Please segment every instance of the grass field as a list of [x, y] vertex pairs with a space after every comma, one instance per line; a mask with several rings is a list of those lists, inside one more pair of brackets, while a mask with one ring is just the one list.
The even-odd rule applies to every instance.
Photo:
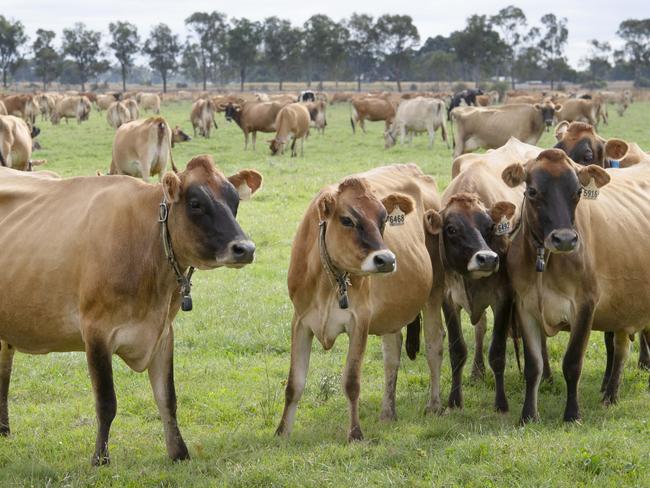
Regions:
[[[567, 426], [561, 420], [566, 395], [560, 367], [567, 334], [548, 340], [555, 382], [540, 387], [541, 422], [518, 428], [524, 384], [509, 343], [506, 384], [511, 411], [503, 416], [492, 411], [493, 381], [489, 370], [484, 381], [469, 381], [470, 364], [466, 368], [465, 409], [431, 417], [424, 416], [429, 374], [424, 357], [401, 362], [397, 392], [397, 423], [379, 422], [383, 378], [380, 339], [370, 338], [362, 375], [361, 420], [366, 440], [349, 446], [345, 440], [349, 412], [339, 383], [348, 339], [341, 335], [332, 351], [324, 352], [315, 340], [306, 391], [299, 407], [293, 436], [287, 441], [272, 436], [281, 413], [289, 362], [291, 305], [285, 288], [291, 240], [307, 204], [322, 185], [359, 171], [394, 162], [417, 162], [426, 173], [435, 175], [442, 190], [450, 180], [451, 154], [437, 136], [434, 151], [428, 151], [426, 137], [416, 137], [413, 146], [383, 150], [382, 123], [369, 124], [368, 134], [351, 135], [347, 105], [328, 110], [328, 130], [324, 137], [313, 134], [305, 144], [305, 158], [271, 157], [262, 135], [256, 152], [244, 151], [240, 128], [219, 118], [219, 128], [210, 140], [196, 139], [176, 147], [173, 154], [179, 167], [196, 154], [210, 153], [227, 174], [251, 166], [264, 174], [264, 188], [240, 209], [240, 222], [258, 246], [256, 262], [242, 270], [199, 272], [194, 276], [194, 311], [178, 315], [175, 325], [175, 369], [180, 425], [193, 460], [175, 465], [167, 458], [161, 425], [146, 374], [134, 374], [116, 357], [114, 362], [118, 412], [111, 431], [111, 466], [98, 469], [89, 467], [95, 435], [94, 404], [84, 354], [16, 355], [10, 395], [11, 437], [0, 439], [0, 486], [376, 486], [650, 486], [650, 397], [647, 373], [637, 369], [637, 344], [625, 371], [619, 405], [607, 408], [601, 405], [599, 389], [605, 356], [602, 334], [593, 333], [587, 352], [580, 389], [583, 423]], [[46, 168], [65, 176], [90, 175], [109, 166], [113, 133], [102, 114], [92, 113], [89, 123], [53, 126], [41, 121], [43, 150], [34, 157], [49, 159]], [[650, 103], [634, 104], [622, 119], [611, 110], [611, 125], [600, 130], [604, 137], [623, 137], [650, 149]], [[163, 106], [162, 115], [189, 131], [189, 103]], [[445, 399], [450, 387], [450, 369], [446, 352], [442, 384]], [[545, 134], [539, 146], [551, 147], [552, 134]], [[472, 330], [465, 317], [464, 326], [470, 349]]]

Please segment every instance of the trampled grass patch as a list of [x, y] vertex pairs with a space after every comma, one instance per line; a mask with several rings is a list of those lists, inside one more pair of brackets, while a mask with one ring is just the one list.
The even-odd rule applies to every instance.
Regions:
[[[227, 174], [248, 166], [264, 174], [264, 187], [251, 201], [241, 205], [239, 220], [258, 246], [256, 262], [242, 270], [198, 271], [193, 282], [194, 311], [178, 315], [175, 326], [175, 365], [179, 422], [193, 460], [176, 464], [167, 459], [161, 425], [146, 374], [134, 374], [118, 358], [114, 359], [118, 412], [111, 431], [111, 466], [98, 469], [89, 467], [95, 433], [94, 402], [83, 354], [16, 355], [10, 397], [12, 436], [0, 440], [0, 485], [67, 486], [399, 486], [650, 486], [650, 398], [647, 374], [636, 369], [636, 348], [625, 370], [619, 405], [607, 408], [601, 406], [599, 388], [606, 360], [602, 334], [592, 333], [580, 388], [583, 422], [567, 426], [560, 420], [566, 395], [561, 365], [567, 334], [548, 340], [555, 381], [540, 388], [541, 422], [521, 428], [517, 424], [524, 384], [509, 343], [506, 385], [511, 412], [504, 415], [493, 412], [493, 383], [489, 369], [484, 381], [471, 381], [466, 366], [464, 410], [431, 417], [422, 415], [428, 394], [428, 369], [422, 356], [413, 362], [404, 357], [398, 378], [397, 422], [388, 424], [379, 420], [383, 380], [380, 339], [371, 337], [362, 373], [361, 419], [366, 441], [352, 445], [346, 444], [347, 404], [339, 385], [348, 341], [342, 335], [332, 351], [324, 352], [315, 340], [307, 386], [299, 408], [293, 436], [287, 441], [272, 436], [280, 418], [289, 363], [291, 305], [285, 288], [291, 242], [302, 214], [319, 188], [348, 174], [395, 162], [414, 162], [436, 178], [442, 191], [450, 180], [451, 154], [437, 135], [433, 151], [427, 149], [427, 137], [416, 137], [412, 145], [383, 150], [383, 123], [368, 123], [368, 133], [351, 134], [348, 106], [329, 107], [326, 136], [312, 135], [305, 144], [305, 158], [271, 157], [263, 135], [259, 136], [257, 152], [243, 151], [243, 135], [237, 126], [218, 118], [219, 128], [211, 139], [196, 138], [173, 149], [179, 167], [195, 155], [209, 152]], [[93, 111], [89, 123], [53, 126], [41, 121], [43, 151], [36, 157], [49, 159], [46, 168], [66, 176], [89, 175], [109, 167], [113, 132], [102, 114]], [[620, 118], [611, 110], [611, 123], [600, 131], [603, 136], [631, 139], [650, 150], [649, 104], [636, 103]], [[163, 105], [163, 115], [189, 132], [189, 103]], [[442, 382], [444, 396], [450, 391], [451, 374], [446, 356]], [[472, 328], [464, 316], [464, 330], [472, 355]], [[553, 134], [547, 133], [539, 144], [551, 148]]]

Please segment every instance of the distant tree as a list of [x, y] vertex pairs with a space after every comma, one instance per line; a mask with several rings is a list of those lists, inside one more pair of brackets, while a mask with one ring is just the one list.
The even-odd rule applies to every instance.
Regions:
[[210, 13], [204, 12], [196, 12], [186, 19], [185, 23], [193, 32], [196, 38], [198, 49], [199, 66], [200, 66], [203, 85], [203, 89], [207, 90], [207, 80], [212, 77], [221, 57], [224, 55], [226, 38], [227, 26], [226, 22], [227, 16], [220, 12], [214, 11]]
[[625, 42], [623, 49], [623, 56], [634, 64], [634, 73], [635, 83], [638, 84], [641, 79], [642, 69], [650, 67], [650, 18], [638, 20], [632, 19], [622, 21], [616, 34]]
[[531, 80], [540, 78], [543, 70], [542, 65], [542, 57], [541, 52], [538, 46], [529, 46], [522, 48], [518, 56], [515, 61], [514, 70], [516, 77], [522, 80]]
[[516, 83], [514, 73], [515, 60], [516, 60], [526, 35], [527, 20], [525, 14], [520, 8], [511, 5], [502, 9], [495, 15], [490, 18], [491, 24], [497, 28], [502, 40], [507, 47], [507, 51], [505, 54], [506, 68], [511, 80], [512, 89], [515, 89]]
[[435, 81], [453, 81], [455, 77], [456, 73], [455, 69], [457, 64], [456, 56], [451, 52], [447, 52], [440, 50], [434, 50], [420, 55], [421, 66], [425, 73], [424, 79], [429, 79]]
[[61, 70], [61, 58], [52, 45], [52, 43], [56, 35], [53, 31], [38, 29], [36, 32], [36, 38], [32, 46], [34, 67], [36, 76], [43, 82], [43, 90], [47, 90], [48, 84], [57, 78]]
[[3, 85], [6, 89], [8, 85], [8, 75], [15, 72], [21, 60], [20, 51], [21, 47], [27, 42], [27, 37], [24, 32], [24, 25], [19, 21], [13, 22], [0, 14], [0, 68], [2, 72]]
[[228, 33], [227, 49], [230, 64], [238, 70], [240, 79], [240, 89], [243, 93], [246, 79], [247, 70], [252, 66], [256, 59], [258, 52], [258, 48], [262, 40], [262, 28], [260, 23], [251, 21], [245, 18], [237, 19], [235, 18], [230, 21], [232, 25]]
[[324, 76], [327, 70], [331, 66], [332, 60], [332, 47], [338, 36], [338, 26], [336, 22], [328, 16], [323, 14], [317, 14], [310, 17], [304, 24], [304, 55], [306, 67], [307, 81], [307, 85], [311, 86], [315, 73], [321, 85]]
[[[346, 25], [342, 23], [336, 23], [331, 32], [330, 41], [325, 48], [327, 62], [330, 72], [334, 79], [336, 88], [338, 88], [338, 82], [341, 75], [341, 71], [348, 52], [348, 48], [350, 37], [350, 33]], [[318, 88], [322, 89], [322, 85]]]
[[114, 23], [112, 21], [109, 25], [109, 30], [112, 37], [112, 41], [108, 46], [113, 50], [115, 57], [118, 61], [121, 67], [122, 89], [126, 92], [126, 78], [128, 70], [134, 65], [134, 57], [140, 49], [140, 40], [136, 26], [128, 22], [119, 21]]
[[97, 31], [87, 30], [85, 24], [81, 23], [76, 23], [73, 28], [63, 30], [63, 43], [62, 48], [63, 54], [70, 57], [76, 66], [78, 82], [80, 83], [82, 91], [85, 91], [85, 83], [91, 78], [107, 70], [110, 65], [102, 58], [101, 41], [101, 33]]
[[347, 23], [347, 28], [349, 33], [348, 52], [349, 58], [352, 64], [357, 84], [357, 91], [361, 91], [361, 85], [362, 81], [375, 65], [375, 54], [377, 41], [377, 37], [373, 17], [369, 15], [353, 13]]
[[568, 39], [567, 18], [562, 18], [558, 19], [553, 13], [544, 15], [540, 20], [545, 30], [542, 35], [539, 46], [543, 61], [549, 78], [551, 82], [551, 89], [554, 89], [554, 84], [564, 65], [566, 65], [566, 60], [564, 56], [564, 49]]
[[279, 85], [280, 92], [283, 88], [283, 82], [288, 74], [292, 69], [299, 57], [302, 47], [302, 33], [300, 29], [292, 26], [290, 21], [273, 16], [265, 19], [262, 26], [262, 32], [264, 61], [271, 73], [275, 75]]
[[611, 45], [607, 42], [603, 42], [593, 39], [589, 41], [591, 48], [589, 54], [580, 63], [584, 65], [591, 81], [596, 81], [605, 80], [612, 67], [609, 60], [612, 50]]
[[144, 44], [143, 51], [149, 58], [151, 68], [159, 72], [163, 81], [163, 92], [166, 93], [167, 84], [167, 80], [170, 74], [174, 73], [178, 67], [177, 57], [179, 56], [181, 48], [178, 40], [178, 36], [172, 32], [168, 25], [162, 23], [155, 26], [152, 30], [149, 37]]
[[386, 14], [378, 18], [376, 23], [377, 43], [378, 49], [386, 66], [397, 84], [397, 89], [401, 92], [401, 84], [402, 74], [408, 63], [409, 57], [420, 41], [420, 37], [417, 28], [413, 23], [412, 17], [407, 15], [392, 15]]
[[193, 82], [198, 84], [204, 80], [203, 76], [204, 72], [201, 60], [201, 49], [199, 45], [188, 41], [183, 47], [181, 61], [181, 65], [180, 65], [182, 74]]

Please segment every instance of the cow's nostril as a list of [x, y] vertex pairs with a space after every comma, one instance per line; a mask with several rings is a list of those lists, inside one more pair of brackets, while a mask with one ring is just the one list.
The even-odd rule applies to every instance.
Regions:
[[486, 256], [483, 254], [477, 254], [476, 259], [477, 263], [480, 264], [484, 264], [486, 261]]
[[374, 262], [377, 267], [381, 267], [386, 264], [386, 263], [385, 259], [381, 256], [380, 255], [376, 255], [373, 259]]

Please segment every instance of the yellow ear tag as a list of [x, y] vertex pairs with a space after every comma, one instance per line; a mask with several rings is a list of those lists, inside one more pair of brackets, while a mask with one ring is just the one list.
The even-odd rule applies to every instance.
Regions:
[[388, 221], [390, 226], [397, 226], [404, 225], [405, 221], [405, 214], [397, 204], [393, 210], [388, 216]]
[[595, 183], [594, 178], [591, 178], [589, 183], [585, 188], [583, 185], [583, 192], [582, 194], [583, 198], [590, 200], [594, 200], [598, 198], [599, 194], [599, 189]]
[[511, 228], [510, 222], [506, 217], [505, 215], [502, 215], [501, 220], [496, 224], [495, 233], [498, 236], [504, 235], [509, 233]]

